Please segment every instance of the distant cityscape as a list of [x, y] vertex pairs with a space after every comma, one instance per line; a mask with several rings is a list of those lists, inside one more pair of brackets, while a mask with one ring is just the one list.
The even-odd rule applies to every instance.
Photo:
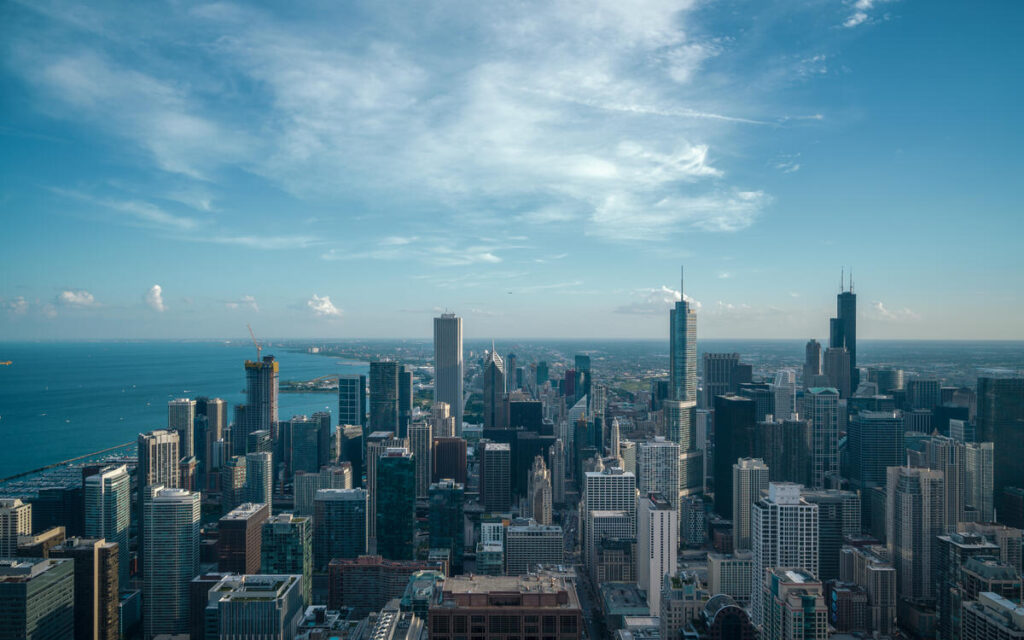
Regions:
[[[237, 363], [244, 404], [199, 394], [168, 401], [166, 427], [139, 434], [134, 442], [8, 478], [0, 488], [0, 637], [41, 639], [526, 640], [669, 640], [877, 638], [960, 640], [1024, 638], [1021, 573], [1024, 502], [1024, 371], [976, 355], [908, 370], [899, 362], [865, 365], [858, 353], [856, 296], [851, 279], [842, 286], [826, 342], [780, 343], [750, 363], [739, 352], [698, 350], [699, 312], [683, 293], [668, 313], [668, 358], [663, 343], [531, 343], [501, 353], [492, 342], [464, 352], [463, 319], [452, 312], [433, 318], [433, 342], [281, 343], [275, 347], [368, 363], [367, 373], [294, 379], [253, 333], [254, 358]], [[288, 390], [330, 396], [332, 409], [306, 415], [281, 416], [279, 394]]]

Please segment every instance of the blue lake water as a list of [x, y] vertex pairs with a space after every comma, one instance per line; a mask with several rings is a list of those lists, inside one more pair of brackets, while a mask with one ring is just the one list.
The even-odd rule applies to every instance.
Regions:
[[[97, 342], [93, 343], [0, 343], [0, 361], [12, 361], [11, 365], [0, 367], [0, 478], [133, 440], [138, 433], [167, 426], [167, 401], [177, 397], [223, 397], [230, 405], [244, 402], [244, 360], [256, 358], [252, 344], [209, 342]], [[274, 355], [280, 362], [280, 381], [309, 379], [328, 374], [366, 373], [367, 365], [336, 358], [264, 347], [264, 355]], [[337, 395], [328, 393], [280, 393], [279, 412], [281, 419], [326, 409], [337, 414]]]

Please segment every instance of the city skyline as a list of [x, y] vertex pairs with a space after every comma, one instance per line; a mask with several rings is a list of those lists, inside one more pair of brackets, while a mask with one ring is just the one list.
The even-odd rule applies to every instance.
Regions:
[[8, 239], [0, 259], [0, 332], [11, 339], [202, 338], [237, 336], [248, 321], [264, 336], [355, 338], [429, 336], [429, 318], [448, 308], [466, 319], [466, 337], [662, 337], [678, 263], [688, 265], [687, 293], [699, 304], [702, 338], [823, 337], [840, 269], [853, 265], [860, 298], [858, 338], [1024, 338], [1016, 318], [1024, 311], [1024, 265], [1014, 243], [1017, 202], [1011, 184], [1021, 126], [1013, 114], [1020, 66], [1012, 26], [1022, 7], [990, 4], [962, 13], [949, 3], [879, 1], [742, 4], [733, 2], [573, 7], [516, 5], [493, 12], [449, 5], [396, 12], [375, 5], [290, 9], [227, 5], [129, 7], [74, 6], [58, 1], [4, 5], [6, 63], [0, 70], [4, 181], [0, 198]]

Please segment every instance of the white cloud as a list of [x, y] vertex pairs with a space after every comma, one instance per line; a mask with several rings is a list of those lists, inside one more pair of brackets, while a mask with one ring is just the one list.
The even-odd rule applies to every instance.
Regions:
[[641, 240], [667, 240], [672, 234], [692, 230], [726, 232], [737, 231], [751, 226], [770, 199], [763, 191], [744, 192], [736, 191], [729, 193], [718, 193], [697, 197], [669, 196], [654, 201], [624, 193], [610, 194], [598, 207], [586, 228], [586, 233], [612, 240], [626, 241]]
[[905, 321], [915, 321], [920, 319], [920, 315], [910, 309], [905, 307], [901, 309], [890, 309], [884, 305], [882, 301], [873, 301], [870, 308], [875, 317], [882, 320], [902, 322]]
[[228, 309], [235, 310], [242, 308], [257, 312], [260, 310], [254, 296], [246, 295], [238, 300], [227, 301], [225, 305]]
[[29, 304], [25, 298], [21, 296], [15, 298], [4, 302], [4, 308], [10, 313], [16, 315], [25, 315], [29, 308]]
[[83, 290], [64, 290], [58, 295], [57, 300], [62, 305], [74, 307], [91, 307], [97, 304], [94, 297], [90, 292]]
[[843, 22], [843, 27], [852, 28], [869, 21], [871, 11], [878, 5], [893, 0], [856, 0], [852, 4], [853, 13]]
[[306, 302], [307, 306], [313, 313], [317, 317], [332, 318], [341, 317], [342, 311], [333, 304], [329, 296], [319, 296], [315, 294]]
[[732, 278], [732, 274], [729, 272], [722, 271], [724, 272], [719, 272], [717, 276], [720, 279], [728, 279]]
[[145, 293], [144, 300], [148, 306], [155, 311], [163, 313], [167, 308], [164, 302], [162, 292], [162, 286], [155, 284]]
[[[646, 315], [655, 315], [667, 313], [680, 299], [680, 292], [663, 285], [659, 288], [641, 289], [634, 291], [632, 301], [615, 308], [615, 313]], [[701, 310], [702, 304], [687, 295], [685, 299], [697, 310]]]

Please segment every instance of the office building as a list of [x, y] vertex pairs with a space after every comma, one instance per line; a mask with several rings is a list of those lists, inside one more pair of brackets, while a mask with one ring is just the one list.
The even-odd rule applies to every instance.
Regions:
[[312, 516], [314, 512], [314, 501], [316, 492], [322, 489], [350, 489], [354, 487], [352, 468], [350, 463], [345, 462], [337, 465], [324, 466], [317, 473], [297, 473], [294, 479], [294, 514], [305, 516]]
[[761, 459], [749, 458], [740, 458], [733, 466], [733, 476], [732, 480], [733, 497], [732, 501], [733, 511], [732, 517], [733, 527], [733, 546], [735, 550], [745, 550], [750, 549], [751, 522], [751, 505], [760, 499], [763, 491], [768, 490], [769, 478], [769, 468]]
[[715, 396], [736, 393], [738, 389], [737, 370], [740, 366], [740, 353], [703, 353], [703, 383], [701, 391], [701, 408], [712, 408]]
[[670, 312], [670, 337], [669, 392], [671, 400], [697, 403], [697, 319], [695, 311], [685, 296], [684, 284], [681, 269], [680, 300], [676, 301]]
[[355, 558], [366, 553], [367, 547], [367, 533], [368, 495], [365, 489], [322, 489], [316, 492], [314, 503], [314, 559], [316, 570], [322, 570], [334, 558], [348, 559]]
[[409, 437], [409, 447], [415, 463], [415, 495], [417, 499], [424, 499], [428, 497], [430, 485], [432, 480], [433, 440], [432, 426], [429, 422], [411, 423], [408, 431]]
[[1021, 573], [1022, 559], [1022, 530], [991, 522], [966, 522], [961, 524], [962, 530], [982, 536], [999, 547], [999, 561], [1013, 568], [1016, 573]]
[[708, 591], [713, 594], [725, 594], [744, 606], [749, 605], [751, 600], [751, 577], [753, 562], [753, 555], [751, 551], [736, 551], [731, 554], [709, 553], [707, 559]]
[[831, 489], [827, 490], [806, 490], [801, 492], [802, 499], [818, 506], [818, 541], [819, 563], [816, 577], [823, 582], [839, 579], [840, 573], [839, 558], [844, 539], [861, 534], [861, 521], [862, 509], [860, 495], [855, 492]]
[[260, 574], [281, 574], [302, 576], [301, 590], [304, 603], [308, 606], [312, 603], [311, 597], [313, 562], [313, 527], [311, 518], [290, 513], [282, 513], [268, 518], [261, 527], [261, 541]]
[[674, 509], [678, 509], [680, 493], [679, 461], [680, 449], [678, 444], [657, 436], [653, 441], [639, 442], [637, 447], [636, 474], [637, 487], [641, 497], [652, 493], [661, 495], [672, 504]]
[[496, 442], [481, 443], [480, 481], [481, 485], [480, 490], [481, 502], [487, 512], [502, 513], [509, 511], [511, 507], [511, 450], [509, 444]]
[[761, 422], [757, 424], [754, 455], [762, 459], [769, 469], [769, 480], [773, 482], [793, 482], [801, 484], [809, 484], [811, 428], [809, 422], [800, 418]]
[[272, 454], [265, 452], [248, 453], [245, 458], [246, 462], [245, 489], [247, 502], [266, 504], [272, 511], [273, 479], [273, 467]]
[[103, 467], [98, 473], [86, 477], [84, 483], [85, 513], [85, 535], [92, 538], [103, 538], [118, 545], [120, 582], [127, 585], [130, 573], [129, 532], [131, 513], [131, 481], [125, 465]]
[[552, 525], [552, 495], [551, 474], [546, 465], [543, 456], [539, 455], [534, 458], [534, 462], [530, 472], [527, 495], [527, 507], [528, 517], [532, 518], [542, 525]]
[[[657, 612], [657, 617], [653, 618], [656, 623], [657, 638], [677, 638], [688, 632], [693, 633], [692, 624], [709, 600], [709, 593], [701, 587], [700, 581], [694, 573], [680, 572], [675, 575], [665, 573], [660, 588], [659, 606], [657, 611], [652, 606], [650, 611], [652, 615]], [[626, 630], [631, 626], [628, 618], [624, 620]], [[634, 640], [640, 640], [634, 636]]]
[[766, 640], [825, 640], [829, 637], [828, 628], [828, 612], [825, 602], [822, 584], [813, 574], [800, 567], [772, 567], [767, 572], [763, 596], [764, 606], [764, 618], [761, 628], [761, 639]]
[[68, 559], [51, 559], [17, 558], [0, 558], [0, 640], [66, 640], [73, 637], [75, 632], [74, 605], [75, 590], [73, 561]]
[[168, 401], [168, 430], [174, 431], [179, 434], [180, 454], [183, 458], [195, 455], [196, 451], [194, 441], [194, 426], [196, 415], [196, 401], [186, 398], [180, 398]]
[[979, 441], [994, 443], [994, 495], [1002, 495], [1007, 487], [1024, 488], [1024, 466], [1018, 463], [1024, 459], [1024, 377], [1000, 378], [982, 376], [977, 379], [977, 436]]
[[143, 566], [143, 603], [144, 637], [149, 640], [158, 634], [189, 634], [190, 581], [199, 573], [200, 496], [198, 492], [189, 492], [182, 489], [151, 485], [147, 489], [142, 517], [145, 521], [146, 533], [144, 554], [147, 560]]
[[366, 413], [367, 380], [365, 375], [341, 375], [339, 379], [339, 402], [338, 425], [345, 425], [358, 426], [363, 435], [369, 435], [366, 431], [367, 422]]
[[220, 518], [217, 546], [219, 571], [243, 574], [259, 573], [261, 561], [262, 527], [270, 514], [268, 504], [243, 503], [227, 514]]
[[866, 591], [868, 598], [866, 620], [866, 630], [884, 635], [894, 633], [897, 614], [896, 571], [892, 564], [887, 560], [888, 554], [885, 546], [844, 546], [840, 552], [840, 582], [858, 585]]
[[769, 586], [765, 581], [767, 571], [774, 567], [786, 567], [800, 569], [813, 575], [818, 572], [818, 506], [803, 499], [800, 494], [802, 486], [790, 483], [770, 483], [767, 496], [755, 502], [752, 508], [751, 539], [752, 543], [751, 604], [752, 618], [755, 624], [761, 626], [767, 622], [765, 615], [766, 604], [765, 599]]
[[371, 432], [386, 431], [399, 434], [399, 374], [401, 366], [398, 362], [390, 361], [376, 361], [370, 363], [370, 417], [368, 429]]
[[376, 511], [376, 553], [389, 560], [410, 560], [414, 558], [416, 469], [413, 455], [406, 448], [389, 448], [377, 461], [376, 475], [377, 479], [376, 498], [379, 507]]
[[990, 640], [996, 638], [1003, 640], [1024, 640], [1024, 608], [1016, 602], [990, 592], [981, 592], [976, 600], [964, 603], [962, 613], [962, 640]]
[[326, 445], [324, 455], [320, 454], [321, 442], [321, 421], [304, 416], [293, 416], [288, 422], [288, 427], [281, 426], [282, 434], [286, 429], [290, 434], [290, 441], [288, 467], [288, 475], [291, 476], [300, 471], [307, 472], [317, 472], [322, 465], [321, 458], [326, 460], [327, 456]]
[[756, 405], [753, 400], [735, 395], [725, 395], [714, 398], [714, 418], [715, 428], [713, 470], [714, 498], [715, 512], [725, 518], [731, 518], [733, 514], [732, 502], [733, 494], [733, 465], [738, 459], [753, 457], [756, 438]]
[[15, 498], [2, 498], [0, 502], [0, 558], [12, 558], [17, 556], [18, 542], [19, 536], [32, 535], [32, 505]]
[[24, 534], [18, 536], [16, 556], [30, 558], [48, 558], [50, 550], [54, 547], [64, 543], [66, 538], [66, 531], [64, 526], [56, 526], [36, 534]]
[[717, 640], [754, 640], [758, 637], [757, 630], [753, 625], [747, 611], [728, 595], [719, 594], [710, 598], [700, 612], [695, 624], [697, 634], [702, 638]]
[[469, 618], [483, 629], [500, 628], [506, 640], [525, 640], [529, 637], [551, 636], [563, 640], [578, 640], [583, 637], [583, 614], [573, 581], [556, 572], [546, 572], [517, 576], [483, 576], [479, 575], [450, 577], [445, 581], [440, 602], [430, 606], [431, 640], [455, 640], [460, 633], [461, 621]]
[[564, 564], [564, 555], [565, 541], [562, 527], [558, 526], [539, 524], [532, 520], [524, 524], [513, 523], [506, 531], [505, 544], [506, 575], [519, 575], [537, 571], [540, 566], [552, 567]]
[[584, 474], [581, 514], [584, 520], [580, 530], [582, 542], [583, 557], [585, 561], [593, 559], [596, 551], [596, 546], [600, 539], [599, 533], [590, 526], [592, 519], [596, 517], [598, 512], [623, 512], [625, 521], [624, 530], [607, 537], [636, 538], [636, 479], [633, 473], [623, 472], [621, 468], [611, 467], [598, 472], [588, 472]]
[[408, 429], [412, 419], [414, 391], [413, 384], [413, 372], [411, 368], [403, 365], [399, 368], [398, 377], [398, 429], [397, 433], [400, 438], [408, 438]]
[[934, 542], [935, 563], [934, 574], [931, 579], [935, 581], [935, 594], [937, 598], [938, 622], [938, 637], [942, 640], [960, 639], [961, 617], [961, 606], [963, 601], [970, 599], [977, 594], [967, 595], [965, 587], [963, 570], [968, 561], [974, 558], [998, 558], [999, 549], [996, 545], [975, 534], [955, 532], [937, 536]]
[[235, 456], [225, 461], [220, 470], [221, 500], [221, 512], [226, 514], [246, 500], [246, 459], [241, 456]]
[[637, 530], [637, 560], [638, 564], [637, 577], [640, 588], [646, 591], [648, 605], [652, 614], [660, 613], [661, 591], [664, 577], [675, 573], [677, 569], [677, 550], [679, 537], [677, 508], [661, 494], [649, 493], [638, 501]]
[[434, 439], [433, 448], [432, 481], [435, 482], [447, 478], [453, 479], [457, 482], [464, 484], [466, 480], [467, 460], [467, 443], [462, 437], [438, 437]]
[[435, 367], [434, 400], [435, 404], [442, 402], [448, 405], [455, 424], [454, 432], [445, 434], [451, 436], [461, 436], [462, 430], [464, 403], [464, 372], [462, 318], [452, 313], [445, 313], [434, 319], [434, 361]]
[[485, 354], [484, 369], [483, 394], [484, 428], [506, 428], [503, 407], [504, 396], [506, 392], [506, 372], [504, 363], [501, 357], [492, 346], [491, 350]]
[[432, 407], [431, 414], [431, 418], [433, 429], [433, 433], [435, 437], [454, 437], [456, 432], [455, 423], [455, 419], [450, 412], [450, 407], [447, 403], [441, 402], [435, 402]]
[[216, 629], [216, 637], [222, 640], [274, 640], [294, 638], [305, 609], [302, 593], [302, 575], [230, 575], [224, 577], [210, 589], [205, 611], [208, 630]]
[[451, 574], [462, 573], [464, 553], [464, 512], [465, 494], [464, 485], [451, 479], [443, 479], [432, 484], [429, 490], [429, 511], [428, 515], [429, 537], [429, 545], [431, 549], [450, 549]]
[[814, 386], [819, 386], [820, 378], [822, 374], [821, 357], [822, 359], [822, 349], [821, 344], [816, 340], [812, 339], [807, 342], [805, 349], [805, 361], [803, 369], [802, 383], [804, 389]]
[[847, 447], [851, 479], [860, 487], [865, 488], [886, 486], [886, 469], [891, 466], [898, 466], [905, 463], [904, 424], [901, 411], [860, 411], [851, 417], [847, 431]]
[[[136, 467], [136, 479], [137, 489], [136, 514], [142, 514], [146, 487], [152, 485], [159, 485], [169, 488], [179, 487], [179, 483], [180, 437], [177, 432], [168, 430], [156, 430], [145, 434], [140, 433], [137, 438], [137, 449], [138, 461]], [[138, 548], [143, 550], [139, 557], [140, 566], [145, 564], [145, 520], [139, 515], [138, 520]]]
[[338, 446], [339, 462], [350, 465], [354, 485], [362, 486], [363, 472], [365, 466], [364, 457], [364, 440], [362, 426], [348, 425], [338, 428], [336, 435]]
[[827, 478], [839, 473], [839, 393], [835, 388], [825, 387], [813, 387], [807, 389], [803, 397], [803, 418], [809, 420], [811, 425], [811, 469], [810, 474], [811, 488], [827, 488]]
[[50, 549], [51, 558], [67, 558], [74, 562], [74, 615], [75, 623], [74, 638], [84, 640], [119, 640], [119, 551], [117, 543], [95, 538], [72, 538]]
[[698, 547], [703, 545], [706, 537], [706, 516], [703, 498], [697, 496], [680, 498], [680, 530], [681, 542], [688, 547]]
[[852, 275], [851, 273], [849, 289], [838, 294], [837, 299], [837, 316], [830, 320], [830, 348], [845, 348], [849, 354], [850, 388], [856, 390], [860, 383], [860, 372], [857, 366], [856, 304], [856, 296], [853, 292]]
[[825, 350], [823, 360], [825, 377], [828, 381], [828, 386], [834, 388], [838, 391], [840, 398], [849, 398], [855, 390], [851, 388], [850, 371], [850, 353], [844, 348], [829, 348]]
[[413, 574], [420, 571], [435, 571], [440, 569], [440, 564], [427, 562], [386, 560], [377, 555], [366, 555], [353, 559], [335, 559], [330, 562], [328, 573], [329, 592], [328, 597], [328, 609], [352, 608], [352, 616], [359, 618], [364, 617], [371, 612], [381, 609], [389, 600], [402, 597]]
[[796, 403], [796, 383], [794, 371], [787, 369], [778, 371], [770, 388], [773, 398], [773, 416], [778, 420], [790, 420], [795, 419], [798, 412], [798, 407]]
[[377, 476], [377, 467], [380, 457], [390, 448], [403, 448], [407, 445], [405, 439], [395, 437], [393, 432], [387, 431], [374, 431], [368, 436], [366, 446], [367, 455], [366, 460], [366, 486], [368, 493], [369, 501], [367, 541], [369, 549], [373, 549], [375, 544], [377, 518], [376, 514]]
[[566, 463], [566, 454], [564, 444], [561, 439], [557, 439], [549, 448], [549, 458], [551, 470], [552, 498], [554, 504], [560, 505], [565, 503]]
[[928, 600], [936, 597], [933, 575], [934, 552], [936, 536], [944, 532], [944, 480], [942, 471], [902, 466], [889, 468], [887, 473], [886, 538], [893, 564], [897, 572], [897, 593], [899, 597], [911, 600]]

